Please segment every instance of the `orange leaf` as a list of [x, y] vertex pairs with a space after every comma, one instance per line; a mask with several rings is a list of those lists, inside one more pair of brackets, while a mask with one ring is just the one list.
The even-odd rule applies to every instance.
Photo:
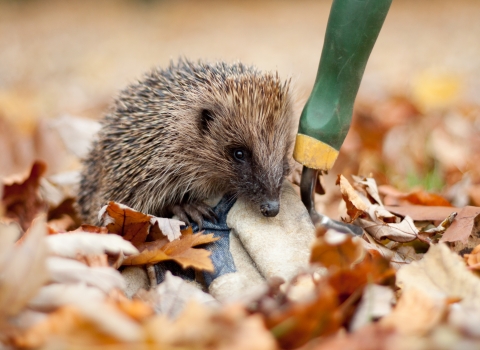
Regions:
[[468, 267], [473, 270], [480, 270], [480, 245], [477, 245], [472, 251], [470, 254], [465, 254], [463, 257]]
[[422, 190], [417, 190], [419, 191], [412, 192], [402, 197], [411, 203], [416, 205], [437, 206], [451, 206], [450, 202], [441, 196], [433, 193], [429, 193]]
[[328, 268], [332, 266], [336, 266], [340, 268], [347, 268], [360, 259], [364, 255], [364, 250], [360, 242], [349, 236], [343, 234], [343, 242], [335, 243], [330, 239], [328, 237], [328, 233], [323, 237], [317, 238], [313, 245], [310, 260], [311, 263], [319, 263]]
[[201, 270], [214, 271], [213, 265], [209, 257], [211, 253], [203, 249], [195, 249], [192, 247], [216, 241], [218, 238], [213, 237], [213, 234], [204, 235], [203, 233], [192, 234], [188, 231], [178, 240], [168, 242], [165, 240], [158, 240], [151, 242], [146, 242], [138, 246], [140, 254], [127, 257], [123, 263], [125, 265], [136, 265], [153, 264], [167, 260], [173, 260], [180, 264], [183, 268], [192, 267]]
[[378, 188], [381, 194], [385, 195], [384, 201], [386, 205], [405, 205], [412, 204], [416, 205], [433, 206], [442, 206], [451, 207], [452, 205], [443, 197], [437, 194], [431, 193], [421, 190], [414, 191], [409, 193], [404, 193], [391, 186], [387, 185], [383, 185]]
[[327, 283], [319, 287], [314, 300], [307, 302], [291, 303], [285, 308], [274, 309], [271, 313], [265, 316], [265, 323], [280, 343], [281, 347], [287, 349], [296, 348], [303, 345], [311, 339], [323, 335], [328, 335], [339, 329], [342, 321], [342, 315], [338, 308], [339, 305], [337, 295], [334, 290]]

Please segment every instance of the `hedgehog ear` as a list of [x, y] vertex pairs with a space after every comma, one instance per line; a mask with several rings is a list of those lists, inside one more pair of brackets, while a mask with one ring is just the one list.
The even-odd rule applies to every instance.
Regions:
[[211, 123], [213, 122], [214, 117], [213, 112], [207, 109], [202, 109], [200, 119], [200, 124], [203, 131], [208, 131]]

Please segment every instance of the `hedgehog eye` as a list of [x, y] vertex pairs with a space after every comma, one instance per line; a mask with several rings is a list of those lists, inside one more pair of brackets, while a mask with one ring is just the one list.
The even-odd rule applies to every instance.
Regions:
[[209, 126], [209, 125], [213, 120], [213, 114], [210, 110], [206, 109], [203, 109], [201, 112], [201, 126], [203, 130], [208, 130]]
[[233, 151], [233, 155], [235, 159], [236, 160], [242, 162], [245, 160], [246, 155], [246, 151], [245, 151], [241, 149], [234, 149]]

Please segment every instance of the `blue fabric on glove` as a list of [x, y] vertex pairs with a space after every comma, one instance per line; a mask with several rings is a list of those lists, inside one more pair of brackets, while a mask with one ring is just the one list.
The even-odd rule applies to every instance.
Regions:
[[[214, 233], [214, 237], [220, 238], [216, 241], [208, 244], [203, 247], [211, 252], [211, 259], [215, 269], [215, 272], [203, 272], [204, 280], [207, 287], [217, 278], [226, 273], [236, 272], [236, 269], [233, 258], [230, 252], [230, 242], [229, 238], [230, 234], [230, 229], [226, 223], [228, 213], [233, 206], [236, 200], [232, 196], [226, 195], [222, 199], [213, 209], [218, 219], [216, 223], [210, 221], [205, 219], [203, 225], [204, 234]], [[165, 261], [155, 265], [155, 270], [157, 283], [161, 283], [165, 278], [165, 274], [168, 269], [172, 274], [187, 280], [195, 280], [195, 270], [191, 268], [186, 269], [182, 269], [180, 265], [173, 261]], [[197, 224], [193, 222], [192, 229], [194, 233], [200, 232]]]

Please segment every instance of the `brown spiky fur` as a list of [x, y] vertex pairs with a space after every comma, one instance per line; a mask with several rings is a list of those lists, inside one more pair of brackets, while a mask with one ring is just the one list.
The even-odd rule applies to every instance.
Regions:
[[[292, 104], [288, 82], [282, 82], [277, 74], [263, 73], [254, 68], [238, 63], [230, 65], [222, 62], [213, 64], [181, 60], [165, 69], [157, 68], [148, 73], [137, 83], [129, 86], [121, 92], [109, 114], [104, 118], [103, 125], [88, 157], [84, 162], [78, 202], [83, 219], [92, 223], [96, 222], [98, 210], [111, 199], [143, 212], [158, 216], [167, 214], [169, 205], [198, 202], [207, 198], [228, 192], [260, 204], [266, 200], [278, 200], [282, 183], [288, 169], [288, 159], [287, 154], [292, 142]], [[232, 155], [232, 150], [244, 149], [248, 156], [247, 162], [237, 162]]]

